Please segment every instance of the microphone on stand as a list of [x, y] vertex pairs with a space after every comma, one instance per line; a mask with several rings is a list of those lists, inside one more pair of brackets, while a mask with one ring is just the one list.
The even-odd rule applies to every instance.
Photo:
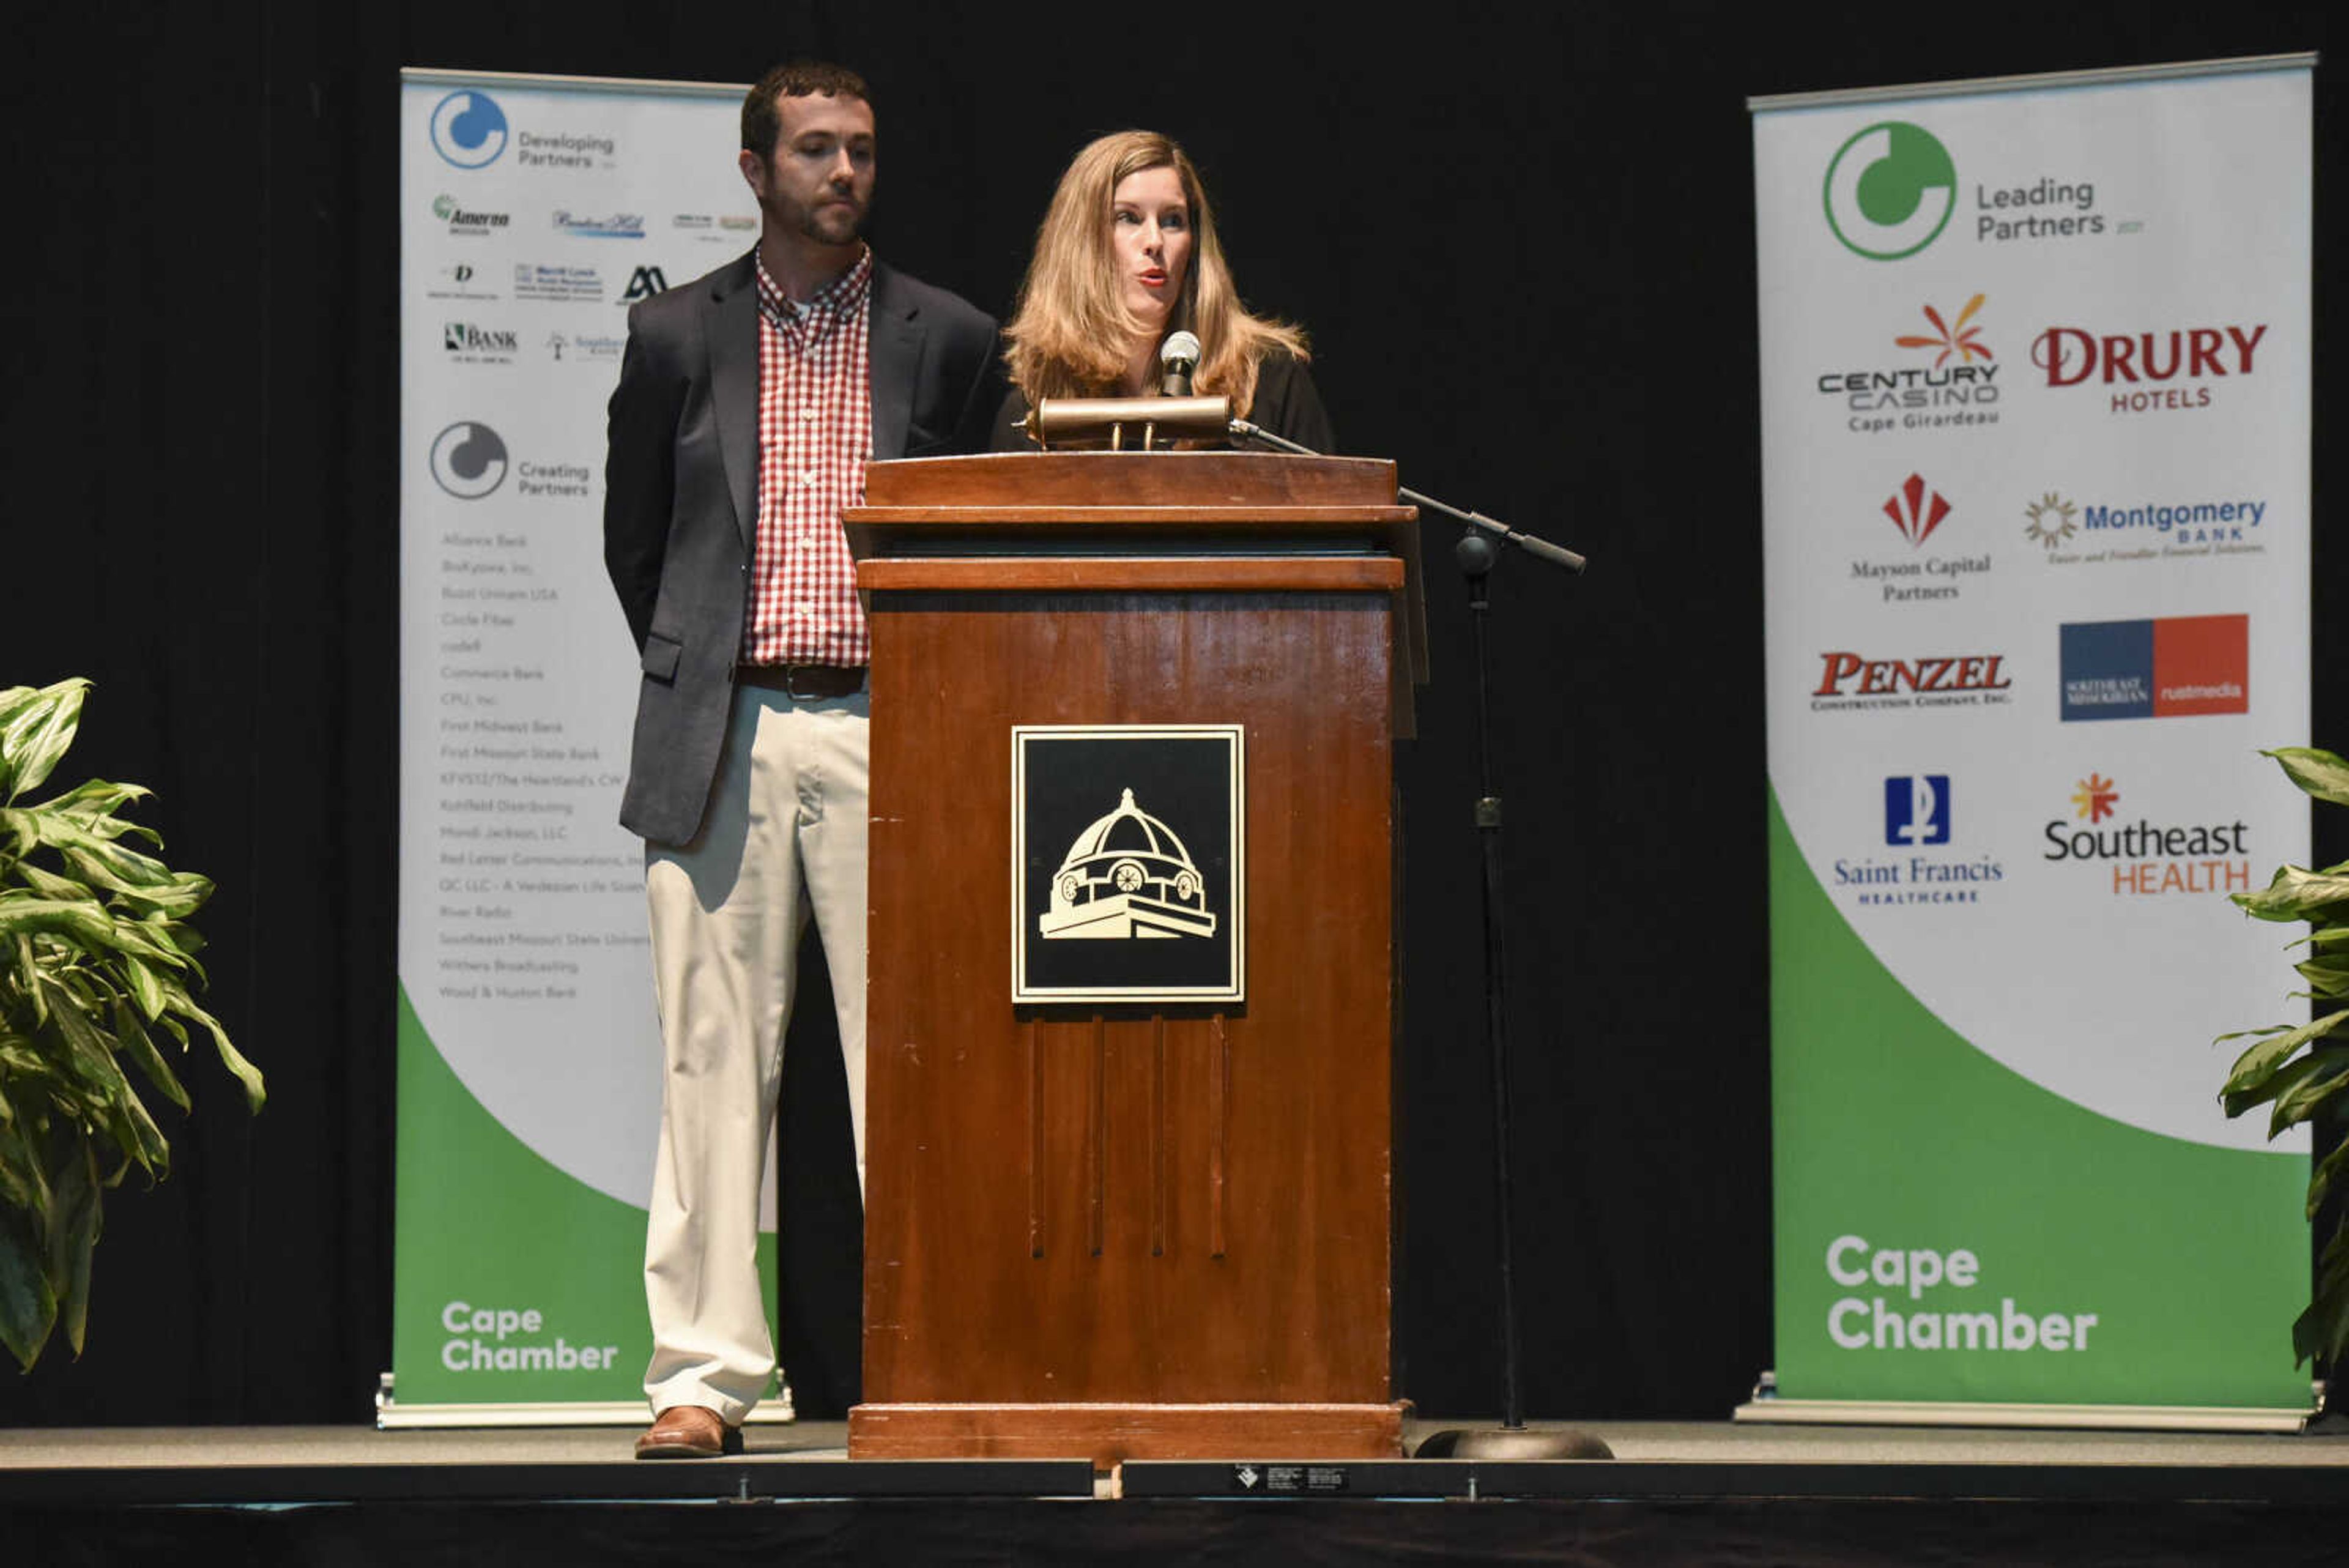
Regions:
[[1164, 372], [1160, 388], [1163, 397], [1187, 398], [1193, 395], [1192, 378], [1202, 354], [1200, 340], [1191, 331], [1182, 330], [1173, 334], [1161, 345], [1160, 357]]

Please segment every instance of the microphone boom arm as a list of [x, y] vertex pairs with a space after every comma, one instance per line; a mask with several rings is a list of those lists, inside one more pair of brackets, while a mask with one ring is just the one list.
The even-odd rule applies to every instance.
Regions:
[[[1521, 531], [1478, 513], [1463, 510], [1409, 488], [1398, 486], [1398, 498], [1421, 507], [1438, 512], [1534, 556], [1578, 575], [1588, 569], [1586, 556]], [[1327, 455], [1275, 434], [1244, 419], [1233, 418], [1227, 426], [1231, 436], [1245, 441], [1257, 441], [1297, 455]]]

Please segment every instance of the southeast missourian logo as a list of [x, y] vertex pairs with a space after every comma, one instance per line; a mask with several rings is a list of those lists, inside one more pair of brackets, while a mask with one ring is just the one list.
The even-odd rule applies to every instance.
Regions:
[[1185, 846], [1170, 826], [1139, 808], [1132, 788], [1125, 788], [1115, 810], [1092, 823], [1075, 837], [1051, 882], [1049, 909], [1038, 918], [1039, 934], [1045, 939], [1145, 939], [1213, 936], [1217, 918], [1207, 907], [1205, 880]]

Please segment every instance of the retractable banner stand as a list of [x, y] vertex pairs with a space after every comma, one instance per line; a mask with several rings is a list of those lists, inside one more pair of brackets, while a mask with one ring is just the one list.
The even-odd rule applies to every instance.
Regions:
[[401, 771], [398, 1055], [393, 1375], [378, 1409], [384, 1425], [640, 1419], [649, 1345], [641, 1266], [661, 1091], [639, 843], [616, 822], [638, 681], [636, 650], [600, 561], [605, 405], [618, 375], [629, 304], [706, 272], [755, 241], [755, 206], [734, 168], [740, 87], [408, 72], [401, 93]]
[[2288, 1331], [2309, 1290], [2305, 1137], [2267, 1145], [2264, 1116], [2226, 1120], [2216, 1095], [2236, 1050], [2214, 1036], [2276, 1021], [2295, 981], [2279, 934], [2225, 901], [2309, 852], [2306, 805], [2259, 749], [2309, 741], [2311, 57], [1755, 101], [1769, 739], [1776, 1335], [1775, 1385], [1742, 1417], [2296, 1425], [2311, 1404]]

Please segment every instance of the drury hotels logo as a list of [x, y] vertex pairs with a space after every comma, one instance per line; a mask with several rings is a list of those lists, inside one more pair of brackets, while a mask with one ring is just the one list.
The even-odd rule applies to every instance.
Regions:
[[1822, 652], [1818, 682], [1810, 693], [1813, 711], [1944, 708], [2008, 704], [2013, 681], [2004, 670], [2004, 654], [1977, 652], [1881, 658], [1849, 649]]
[[2078, 502], [2051, 490], [2023, 507], [2024, 538], [2042, 546], [2045, 561], [2056, 566], [2173, 559], [2207, 560], [2219, 556], [2264, 554], [2261, 533], [2270, 504], [2263, 497], [2120, 496]]
[[1237, 725], [1014, 726], [1012, 739], [1012, 965], [1014, 1002], [1244, 1000], [1244, 732]]
[[2003, 880], [2003, 866], [1989, 856], [1964, 853], [1954, 845], [1951, 779], [1949, 774], [1891, 775], [1884, 780], [1884, 843], [1888, 851], [1908, 849], [1907, 855], [1877, 851], [1862, 857], [1837, 858], [1831, 867], [1835, 888], [1860, 906], [1875, 907], [1976, 904], [1984, 888]]
[[428, 450], [428, 463], [432, 479], [442, 491], [460, 500], [482, 500], [499, 490], [511, 472], [516, 477], [516, 493], [535, 498], [584, 498], [590, 494], [588, 464], [513, 461], [504, 441], [495, 430], [481, 421], [461, 421], [447, 426], [434, 437]]
[[1909, 329], [1889, 333], [1892, 346], [1909, 351], [1899, 361], [1823, 370], [1815, 376], [1815, 391], [1843, 414], [1848, 432], [1873, 436], [1898, 430], [1985, 427], [1998, 422], [2000, 362], [1980, 320], [1987, 296], [1977, 292], [1952, 313], [1927, 302], [1919, 312], [1928, 330]]
[[[1961, 181], [1952, 153], [1933, 131], [1911, 122], [1887, 119], [1866, 127], [1844, 141], [1826, 164], [1823, 194], [1826, 223], [1837, 239], [1851, 252], [1872, 261], [1897, 261], [1920, 254], [1941, 236], [1961, 204]], [[2138, 230], [2141, 223], [2110, 220], [2098, 205], [2095, 182], [2075, 171], [2033, 171], [2016, 177], [2002, 171], [1967, 189], [1971, 235], [1977, 244], [2064, 241]]]
[[2253, 375], [2257, 353], [2268, 331], [2267, 324], [2228, 324], [2109, 333], [2075, 326], [2050, 326], [2033, 337], [2031, 362], [2044, 373], [2047, 389], [2085, 389], [2105, 394], [2109, 414], [2127, 414], [2159, 410], [2194, 410], [2212, 407], [2222, 382]]
[[2178, 823], [2123, 812], [2118, 784], [2094, 771], [2075, 783], [2069, 797], [2070, 815], [2049, 819], [2044, 828], [2044, 861], [2076, 868], [2093, 867], [2109, 880], [2109, 892], [2116, 898], [2250, 891], [2252, 886], [2247, 825], [2241, 820]]
[[2088, 623], [2065, 623], [2060, 628], [2061, 717], [2064, 722], [2160, 718], [2248, 712], [2249, 616], [2233, 614]]
[[438, 300], [495, 301], [500, 297], [496, 290], [479, 278], [477, 267], [471, 262], [459, 262], [433, 269], [433, 282], [425, 289], [426, 297]]
[[1961, 583], [1991, 571], [1992, 560], [1989, 553], [1951, 553], [1926, 548], [1929, 539], [1946, 545], [1950, 537], [1939, 532], [1957, 509], [1950, 500], [1913, 472], [1883, 502], [1878, 512], [1909, 545], [1909, 550], [1896, 555], [1855, 558], [1850, 563], [1850, 580], [1875, 587], [1882, 603], [1910, 604], [1956, 600], [1961, 594]]

